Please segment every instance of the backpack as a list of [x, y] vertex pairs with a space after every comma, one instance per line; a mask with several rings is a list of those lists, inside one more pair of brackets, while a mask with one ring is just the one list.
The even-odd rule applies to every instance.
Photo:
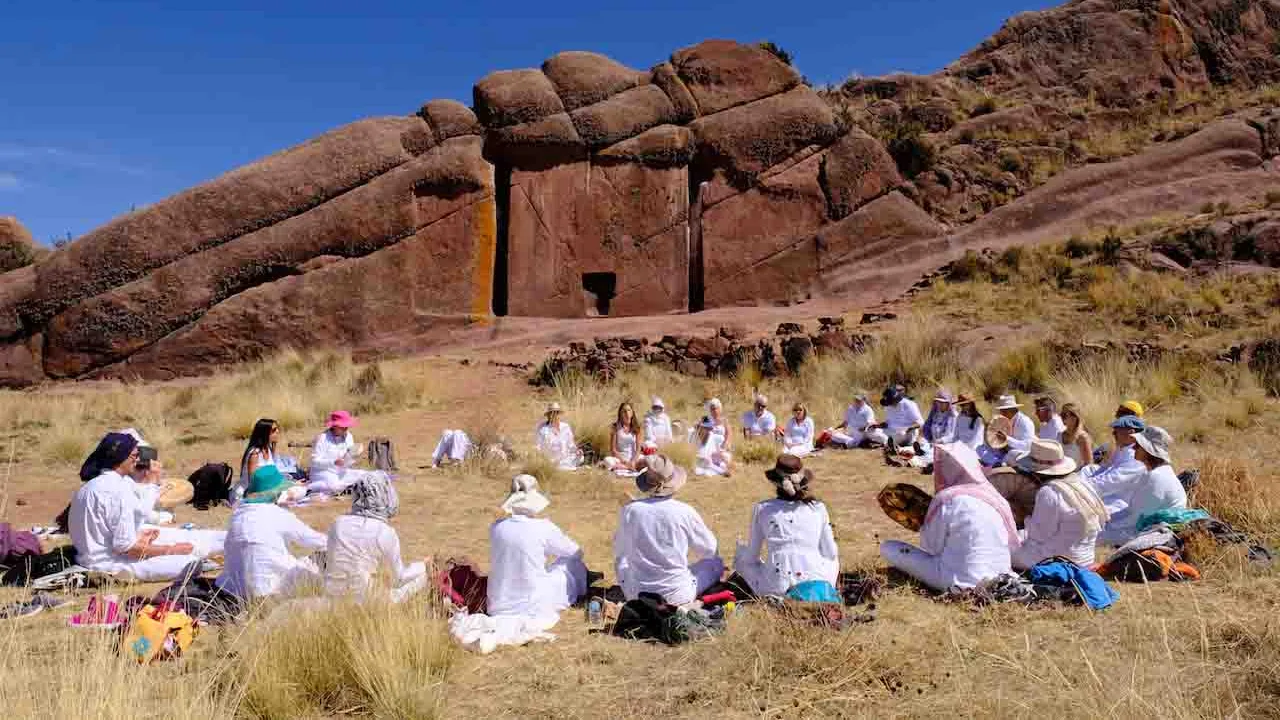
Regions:
[[0, 573], [0, 585], [15, 586], [26, 586], [32, 581], [61, 572], [75, 565], [76, 551], [73, 545], [62, 545], [46, 553], [35, 555], [24, 555]]
[[1139, 582], [1163, 580], [1182, 581], [1200, 580], [1200, 573], [1196, 567], [1182, 560], [1178, 553], [1171, 554], [1155, 548], [1140, 551], [1128, 550], [1109, 560], [1103, 567], [1099, 568], [1099, 574], [1106, 579], [1127, 582]]
[[395, 459], [393, 446], [391, 440], [385, 437], [375, 437], [369, 441], [367, 448], [367, 457], [370, 464], [377, 470], [385, 472], [397, 472], [398, 468]]
[[203, 466], [189, 476], [188, 481], [193, 487], [192, 505], [198, 510], [208, 510], [211, 505], [217, 505], [227, 501], [230, 497], [232, 482], [232, 469], [227, 463], [210, 463]]
[[140, 608], [125, 632], [121, 644], [121, 651], [142, 665], [159, 660], [179, 659], [194, 641], [199, 629], [194, 620], [180, 609], [173, 609], [165, 605], [155, 606], [147, 604]]
[[667, 604], [662, 596], [652, 593], [640, 593], [637, 599], [626, 602], [620, 610], [611, 632], [613, 636], [636, 640], [655, 641], [674, 646], [689, 640], [687, 630], [677, 621], [678, 612], [675, 606]]
[[465, 609], [470, 613], [485, 613], [487, 608], [487, 577], [476, 572], [472, 565], [463, 560], [450, 559], [446, 562], [444, 570], [439, 573], [436, 579], [436, 586], [441, 595], [454, 606]]

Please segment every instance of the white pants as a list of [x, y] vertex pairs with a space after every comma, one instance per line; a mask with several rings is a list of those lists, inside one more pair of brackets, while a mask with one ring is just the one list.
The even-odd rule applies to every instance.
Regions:
[[134, 581], [143, 583], [168, 582], [178, 578], [191, 563], [201, 561], [203, 557], [195, 555], [168, 555], [138, 560], [120, 559], [90, 566], [89, 569], [114, 575], [122, 581]]
[[719, 451], [706, 458], [702, 457], [698, 457], [696, 461], [695, 474], [699, 476], [727, 476], [730, 472], [730, 465], [732, 461], [731, 453]]
[[365, 478], [369, 471], [344, 468], [340, 472], [333, 470], [326, 470], [316, 471], [311, 474], [307, 486], [309, 493], [323, 493], [336, 496]]
[[889, 439], [893, 439], [898, 446], [909, 445], [915, 442], [919, 435], [919, 429], [884, 428], [872, 430], [865, 434], [866, 438], [876, 443], [883, 445], [887, 444]]
[[554, 587], [555, 609], [557, 613], [571, 606], [586, 594], [588, 589], [587, 576], [587, 568], [581, 557], [561, 557], [550, 564], [547, 569]]
[[618, 475], [626, 477], [633, 477], [639, 474], [629, 466], [629, 463], [620, 458], [609, 456], [602, 459], [602, 464], [604, 468]]
[[[669, 596], [663, 596], [666, 602], [673, 605], [682, 606], [691, 603], [704, 591], [721, 580], [725, 570], [724, 562], [718, 555], [697, 561], [688, 567], [693, 580], [687, 591], [674, 592]], [[645, 591], [629, 576], [627, 565], [623, 562], [617, 569], [620, 583], [627, 601], [637, 599], [640, 593]]]
[[465, 460], [472, 447], [472, 443], [466, 433], [462, 430], [445, 429], [433, 453], [432, 466], [437, 467], [447, 460], [453, 463], [460, 463]]
[[950, 588], [950, 578], [942, 570], [940, 557], [929, 553], [909, 543], [895, 540], [888, 540], [881, 543], [880, 552], [883, 559], [891, 566], [913, 577], [936, 591], [945, 592]]
[[804, 457], [814, 452], [814, 445], [810, 442], [806, 442], [793, 445], [784, 443], [783, 448], [783, 453], [792, 455], [798, 457]]
[[847, 432], [838, 430], [832, 430], [831, 439], [831, 444], [849, 448], [855, 448], [860, 446], [865, 440], [869, 439], [869, 434], [863, 431], [857, 430], [848, 430]]
[[153, 529], [158, 531], [157, 544], [170, 545], [184, 542], [191, 543], [194, 548], [193, 554], [203, 558], [211, 555], [222, 554], [224, 550], [226, 531], [220, 530], [172, 528], [144, 525], [140, 528], [144, 530]]

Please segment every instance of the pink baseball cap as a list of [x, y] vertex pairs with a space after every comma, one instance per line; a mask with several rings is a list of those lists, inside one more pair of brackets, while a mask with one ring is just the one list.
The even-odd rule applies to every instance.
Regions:
[[328, 428], [338, 427], [339, 428], [354, 428], [359, 422], [348, 411], [342, 410], [338, 410], [330, 413], [326, 426]]

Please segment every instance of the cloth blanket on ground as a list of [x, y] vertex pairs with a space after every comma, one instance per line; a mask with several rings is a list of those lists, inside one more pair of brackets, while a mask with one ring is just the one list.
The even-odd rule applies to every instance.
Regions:
[[450, 634], [457, 643], [465, 649], [483, 655], [489, 654], [500, 646], [520, 646], [537, 641], [554, 641], [556, 636], [548, 631], [558, 623], [558, 618], [537, 618], [517, 616], [490, 616], [480, 613], [469, 613], [458, 610], [449, 621]]
[[1197, 508], [1170, 508], [1140, 515], [1137, 521], [1137, 528], [1139, 532], [1143, 531], [1157, 524], [1164, 524], [1172, 527], [1179, 526], [1198, 520], [1213, 518], [1208, 512]]
[[1093, 610], [1100, 610], [1111, 606], [1119, 597], [1119, 593], [1105, 582], [1097, 573], [1065, 560], [1049, 559], [1026, 571], [1023, 576], [1036, 586], [1045, 585], [1074, 588], [1081, 602]]

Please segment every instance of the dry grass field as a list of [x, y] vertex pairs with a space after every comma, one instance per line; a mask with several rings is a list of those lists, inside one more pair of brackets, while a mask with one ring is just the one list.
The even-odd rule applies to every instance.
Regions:
[[[874, 620], [837, 633], [799, 625], [754, 608], [738, 613], [721, 637], [673, 649], [591, 635], [578, 611], [564, 614], [555, 642], [475, 657], [450, 646], [440, 610], [424, 599], [393, 609], [347, 607], [270, 624], [260, 617], [243, 626], [205, 632], [185, 661], [140, 668], [118, 659], [103, 636], [67, 628], [64, 618], [87, 601], [27, 619], [0, 621], [0, 703], [6, 717], [197, 718], [510, 718], [1167, 717], [1280, 717], [1280, 573], [1250, 567], [1234, 549], [1197, 557], [1206, 579], [1194, 584], [1123, 585], [1119, 605], [1101, 614], [1081, 609], [972, 608], [943, 604], [896, 580], [875, 603]], [[75, 384], [0, 395], [0, 518], [19, 526], [49, 523], [78, 485], [74, 471], [104, 430], [136, 425], [159, 447], [166, 467], [182, 477], [204, 461], [237, 463], [244, 435], [257, 416], [277, 417], [292, 441], [309, 441], [326, 410], [348, 406], [363, 419], [357, 436], [390, 435], [399, 451], [402, 511], [395, 521], [407, 556], [467, 557], [487, 566], [487, 533], [512, 473], [536, 469], [553, 500], [549, 515], [585, 548], [588, 564], [611, 575], [611, 538], [619, 509], [635, 492], [630, 482], [595, 471], [552, 473], [535, 461], [426, 470], [439, 431], [461, 426], [480, 436], [508, 435], [526, 456], [542, 405], [558, 399], [581, 438], [603, 438], [618, 402], [628, 398], [641, 410], [658, 393], [678, 419], [694, 420], [707, 396], [721, 396], [732, 419], [745, 410], [755, 386], [768, 393], [777, 409], [803, 398], [820, 425], [833, 425], [854, 388], [876, 390], [892, 377], [905, 378], [924, 396], [939, 382], [981, 395], [1001, 385], [1023, 389], [1037, 385], [1081, 406], [1096, 429], [1121, 397], [1135, 396], [1152, 407], [1152, 420], [1176, 433], [1175, 464], [1205, 471], [1196, 500], [1223, 518], [1273, 543], [1280, 540], [1279, 449], [1280, 403], [1264, 394], [1261, 381], [1240, 367], [1178, 361], [1179, 353], [1152, 363], [1105, 355], [1064, 365], [1041, 345], [1052, 336], [1162, 339], [1171, 330], [1127, 324], [1136, 307], [1117, 302], [1089, 306], [1091, 294], [1152, 292], [1153, 285], [1089, 282], [1037, 294], [1031, 280], [981, 278], [937, 287], [918, 296], [899, 319], [876, 330], [881, 342], [864, 355], [815, 361], [797, 378], [696, 380], [650, 369], [629, 374], [606, 386], [571, 377], [552, 390], [533, 390], [516, 372], [485, 363], [438, 358], [355, 366], [345, 356], [287, 354], [270, 362], [205, 379], [148, 385]], [[886, 468], [877, 452], [827, 452], [811, 460], [819, 495], [830, 507], [845, 568], [885, 574], [876, 549], [879, 539], [911, 537], [879, 512], [874, 495], [885, 483], [929, 480], [910, 470]], [[706, 517], [730, 559], [735, 539], [745, 536], [752, 504], [771, 495], [758, 448], [732, 478], [692, 479], [681, 495]], [[1218, 311], [1246, 316], [1252, 292], [1271, 279], [1213, 279], [1172, 285], [1159, 290], [1199, 303], [1209, 288], [1226, 298]], [[323, 528], [348, 505], [340, 500], [298, 511], [314, 527]], [[1186, 344], [1213, 345], [1221, 327], [1182, 324]], [[227, 510], [198, 513], [187, 507], [177, 521], [220, 527]], [[999, 310], [1034, 298], [1041, 304], [1033, 314]], [[1263, 333], [1266, 317], [1229, 331]], [[24, 595], [7, 588], [0, 602]]]

